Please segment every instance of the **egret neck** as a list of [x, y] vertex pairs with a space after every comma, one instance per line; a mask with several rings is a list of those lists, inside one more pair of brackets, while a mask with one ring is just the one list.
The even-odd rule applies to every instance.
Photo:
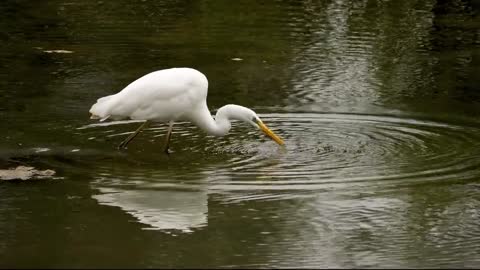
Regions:
[[223, 136], [227, 134], [231, 128], [231, 120], [238, 120], [246, 122], [255, 126], [257, 126], [253, 120], [256, 116], [255, 112], [245, 107], [231, 104], [221, 107], [217, 112], [214, 120], [206, 104], [204, 104], [194, 113], [190, 116], [193, 122], [200, 128], [210, 135], [219, 136]]

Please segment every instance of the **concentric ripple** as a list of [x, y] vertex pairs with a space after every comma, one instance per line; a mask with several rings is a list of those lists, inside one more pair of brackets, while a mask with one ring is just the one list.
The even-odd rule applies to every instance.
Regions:
[[420, 184], [429, 181], [454, 181], [471, 179], [480, 176], [480, 138], [479, 127], [474, 125], [462, 126], [435, 121], [372, 115], [296, 113], [298, 114], [273, 114], [263, 115], [263, 119], [278, 130], [281, 135], [286, 137], [286, 151], [276, 151], [270, 147], [262, 146], [257, 148], [255, 154], [246, 159], [236, 157], [231, 160], [230, 169], [225, 172], [231, 177], [225, 181], [215, 181], [220, 189], [319, 190], [370, 186], [403, 185]]
[[[480, 125], [473, 123], [458, 125], [444, 121], [377, 115], [310, 113], [261, 114], [262, 119], [277, 133], [285, 139], [286, 147], [280, 147], [249, 127], [236, 123], [228, 136], [221, 138], [207, 136], [198, 129], [187, 123], [179, 124], [174, 131], [174, 153], [168, 158], [159, 153], [159, 143], [163, 142], [164, 126], [156, 125], [146, 130], [143, 135], [142, 149], [136, 152], [132, 149], [128, 155], [136, 155], [135, 160], [155, 160], [147, 166], [131, 164], [122, 169], [99, 165], [102, 185], [157, 189], [205, 191], [227, 195], [225, 200], [282, 199], [330, 191], [341, 192], [373, 192], [379, 188], [385, 189], [424, 184], [431, 182], [466, 181], [480, 177]], [[127, 133], [110, 132], [108, 136], [123, 138]]]

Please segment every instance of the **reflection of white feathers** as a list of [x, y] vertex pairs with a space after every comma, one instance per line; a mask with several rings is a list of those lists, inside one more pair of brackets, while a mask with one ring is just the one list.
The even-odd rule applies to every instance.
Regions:
[[180, 230], [184, 232], [191, 232], [191, 229], [205, 226], [207, 223], [207, 214], [208, 210], [207, 199], [208, 199], [206, 191], [199, 190], [185, 191], [180, 191], [170, 190], [166, 191], [152, 190], [126, 190], [118, 188], [103, 188], [101, 187], [97, 189], [104, 194], [93, 196], [100, 204], [119, 207], [126, 212], [137, 218], [139, 222], [151, 226], [151, 230], [164, 230], [173, 229]]

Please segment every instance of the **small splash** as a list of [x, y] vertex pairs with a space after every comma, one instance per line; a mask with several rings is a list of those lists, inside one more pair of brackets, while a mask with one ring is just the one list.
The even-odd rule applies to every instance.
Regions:
[[74, 53], [74, 51], [61, 49], [57, 49], [49, 50], [45, 49], [42, 47], [32, 47], [35, 49], [42, 51], [42, 52], [51, 54], [52, 53], [65, 54], [69, 54]]
[[50, 151], [50, 149], [48, 148], [44, 148], [38, 147], [40, 148], [34, 148], [34, 150], [36, 153], [40, 153]]
[[63, 50], [59, 49], [61, 50], [43, 50], [43, 52], [47, 53], [51, 54], [49, 53], [65, 54], [69, 54], [73, 53], [73, 51], [67, 50]]

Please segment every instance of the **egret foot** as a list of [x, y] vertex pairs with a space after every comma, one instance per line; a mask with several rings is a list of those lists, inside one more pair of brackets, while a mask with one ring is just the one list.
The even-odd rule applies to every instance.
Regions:
[[164, 149], [164, 153], [168, 155], [169, 155], [174, 152], [172, 151], [167, 147]]

